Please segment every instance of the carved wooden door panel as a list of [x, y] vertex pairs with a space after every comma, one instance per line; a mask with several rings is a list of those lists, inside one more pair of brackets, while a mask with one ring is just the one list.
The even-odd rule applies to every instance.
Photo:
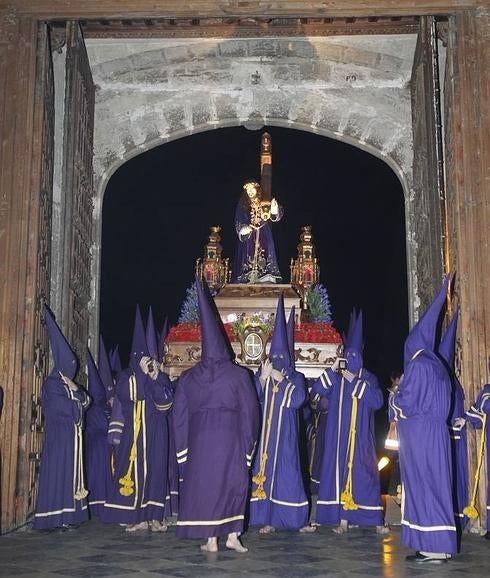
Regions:
[[27, 410], [29, 425], [26, 429], [28, 457], [26, 488], [27, 498], [27, 510], [30, 514], [35, 508], [37, 485], [37, 474], [42, 441], [43, 419], [40, 407], [40, 394], [42, 384], [48, 372], [49, 360], [49, 343], [42, 319], [43, 302], [48, 302], [50, 293], [52, 200], [53, 183], [54, 129], [55, 116], [54, 107], [54, 85], [49, 33], [48, 27], [43, 23], [39, 29], [39, 43], [37, 73], [38, 93], [35, 97], [41, 101], [37, 120], [39, 124], [41, 137], [36, 150], [40, 163], [38, 187], [37, 250], [34, 284], [35, 304], [32, 322], [33, 347], [32, 382]]
[[94, 112], [94, 87], [87, 54], [80, 27], [77, 22], [68, 22], [66, 33], [67, 47], [64, 136], [64, 163], [63, 168], [64, 222], [65, 232], [63, 286], [61, 314], [61, 323], [67, 337], [83, 366], [88, 342], [89, 320], [90, 284], [93, 198], [93, 171], [92, 167]]
[[439, 90], [437, 51], [437, 41], [434, 17], [421, 17], [411, 82], [413, 137], [414, 143], [413, 178], [414, 198], [415, 230], [417, 258], [417, 269], [418, 293], [421, 301], [419, 312], [423, 313], [432, 300], [440, 286], [444, 264], [444, 201], [444, 188], [440, 115], [438, 98]]

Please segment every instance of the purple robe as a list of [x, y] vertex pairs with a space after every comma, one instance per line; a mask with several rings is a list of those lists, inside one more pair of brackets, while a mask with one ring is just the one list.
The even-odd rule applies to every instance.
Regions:
[[[173, 429], [173, 409], [172, 407], [167, 416], [168, 420], [169, 444], [168, 472], [167, 481], [167, 498], [165, 510], [165, 517], [169, 517], [177, 515], [179, 510], [179, 471], [176, 453], [175, 439]], [[173, 394], [175, 397], [175, 389], [176, 381], [170, 383], [173, 390]]]
[[425, 349], [415, 353], [405, 366], [405, 371], [397, 393], [390, 395], [390, 408], [396, 422], [399, 444], [399, 457], [402, 488], [402, 541], [404, 545], [419, 551], [452, 554], [457, 553], [457, 535], [453, 508], [451, 447], [447, 423], [451, 401], [451, 380], [442, 362], [432, 351]]
[[176, 390], [172, 417], [175, 439], [176, 454], [179, 463], [181, 482], [179, 492], [179, 515], [176, 532], [177, 536], [183, 538], [204, 538], [227, 535], [232, 532], [242, 533], [243, 529], [249, 483], [249, 471], [259, 426], [259, 406], [256, 393], [248, 371], [235, 365], [232, 361], [220, 360], [209, 360], [198, 364], [181, 375]]
[[465, 397], [463, 387], [457, 378], [453, 373], [452, 386], [453, 384], [451, 407], [448, 423], [451, 443], [453, 471], [453, 489], [454, 511], [457, 525], [459, 530], [463, 530], [468, 522], [468, 518], [463, 514], [463, 510], [468, 504], [468, 486], [469, 482], [468, 477], [467, 436], [465, 425], [456, 425], [454, 421], [458, 418], [465, 419], [464, 402]]
[[325, 453], [325, 436], [328, 412], [328, 397], [321, 397], [318, 401], [312, 403], [312, 421], [310, 425], [310, 433], [308, 437], [310, 484], [310, 488], [312, 495], [318, 495], [323, 457]]
[[[326, 422], [324, 438], [324, 451], [321, 464], [316, 516], [316, 521], [321, 524], [338, 525], [342, 519], [353, 525], [370, 526], [384, 525], [380, 488], [380, 484], [374, 438], [374, 412], [383, 405], [383, 397], [376, 377], [364, 368], [359, 369], [351, 384], [337, 372], [327, 368], [312, 386], [312, 394], [317, 402], [324, 398], [328, 400], [328, 418]], [[353, 500], [359, 507], [355, 510], [345, 510], [341, 499], [348, 477], [348, 448], [353, 397], [358, 398], [354, 455], [352, 473], [352, 492]]]
[[91, 516], [101, 516], [109, 488], [111, 484], [111, 474], [110, 470], [111, 450], [107, 437], [108, 427], [108, 417], [105, 399], [100, 404], [94, 400], [86, 413], [86, 426], [84, 438], [85, 450], [85, 462], [87, 482], [87, 489], [89, 490], [88, 503]]
[[[275, 278], [275, 282], [281, 283], [282, 279], [278, 266], [271, 226], [267, 220], [258, 230], [259, 238], [259, 254], [263, 258], [259, 258], [259, 269], [258, 274], [259, 278], [268, 275]], [[232, 283], [246, 283], [250, 282], [251, 263], [255, 252], [256, 233], [254, 229], [251, 234], [245, 238], [239, 237], [240, 239], [234, 259], [232, 275]], [[250, 225], [250, 210], [243, 206], [241, 202], [237, 206], [235, 217], [235, 225], [238, 235], [243, 225]], [[283, 212], [282, 207], [279, 207], [278, 220], [282, 219]]]
[[45, 420], [45, 433], [41, 457], [38, 496], [34, 520], [34, 529], [45, 529], [78, 524], [88, 519], [87, 501], [84, 497], [77, 496], [77, 492], [86, 493], [83, 472], [83, 453], [82, 430], [83, 414], [89, 403], [89, 398], [82, 389], [73, 391], [63, 383], [57, 372], [53, 372], [42, 385], [41, 404]]
[[486, 425], [485, 429], [486, 441], [487, 484], [487, 499], [486, 503], [487, 515], [487, 531], [490, 531], [490, 467], [487, 465], [490, 464], [490, 440], [489, 436], [490, 428], [490, 384], [486, 384], [471, 407], [466, 413], [467, 420], [477, 429], [481, 429], [483, 425], [483, 417], [486, 413]]
[[[307, 524], [309, 507], [301, 469], [299, 446], [298, 411], [304, 404], [306, 397], [305, 379], [303, 374], [291, 369], [279, 384], [269, 377], [263, 389], [257, 374], [255, 380], [262, 407], [262, 430], [254, 462], [253, 473], [255, 477], [262, 469], [265, 476], [263, 486], [265, 500], [253, 495], [258, 489], [258, 483], [252, 483], [252, 495], [250, 503], [250, 525], [270, 525], [279, 529], [298, 529]], [[264, 468], [265, 453], [267, 455]]]
[[[163, 520], [167, 491], [168, 441], [168, 426], [166, 414], [172, 405], [172, 393], [167, 374], [159, 373], [157, 379], [153, 380], [137, 367], [134, 372], [130, 369], [120, 372], [116, 385], [116, 395], [121, 404], [124, 424], [118, 449], [113, 482], [103, 512], [103, 521], [110, 522], [136, 524], [144, 521]], [[129, 478], [134, 484], [134, 491], [129, 495], [122, 495], [123, 484], [119, 481], [126, 476], [129, 470], [131, 450], [134, 445], [136, 449], [136, 458]], [[141, 416], [140, 425], [138, 430], [138, 417], [139, 411]]]

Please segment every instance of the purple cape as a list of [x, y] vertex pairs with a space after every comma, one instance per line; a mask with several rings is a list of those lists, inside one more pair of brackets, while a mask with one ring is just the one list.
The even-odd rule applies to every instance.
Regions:
[[390, 396], [390, 409], [395, 418], [400, 446], [399, 453], [402, 488], [402, 541], [406, 546], [419, 551], [453, 554], [457, 552], [457, 536], [454, 515], [452, 487], [452, 466], [451, 447], [447, 422], [451, 401], [451, 380], [441, 360], [431, 350], [422, 350], [406, 364], [403, 378], [398, 392]]
[[70, 524], [78, 524], [88, 519], [87, 503], [85, 498], [76, 493], [85, 490], [83, 470], [82, 424], [84, 411], [88, 406], [89, 400], [82, 388], [74, 392], [63, 383], [55, 369], [43, 384], [41, 394], [41, 404], [45, 420], [45, 430], [40, 467], [38, 496], [34, 520], [34, 529], [47, 529]]
[[291, 369], [279, 384], [269, 377], [263, 389], [257, 374], [255, 379], [262, 406], [262, 428], [253, 470], [254, 477], [261, 472], [265, 477], [263, 488], [266, 497], [262, 498], [256, 493], [260, 485], [254, 481], [252, 485], [252, 495], [250, 505], [250, 525], [270, 525], [276, 528], [289, 529], [298, 529], [307, 523], [309, 506], [302, 475], [299, 448], [298, 411], [304, 403], [306, 398], [305, 378], [303, 374]]
[[180, 375], [176, 391], [172, 417], [175, 439], [176, 453], [181, 475], [179, 514], [176, 535], [183, 538], [205, 538], [243, 531], [249, 481], [249, 469], [259, 424], [259, 407], [257, 397], [248, 371], [235, 365], [232, 361], [221, 360], [214, 362], [208, 360], [204, 366], [202, 362]]
[[[319, 403], [323, 398], [328, 398], [328, 417], [325, 428], [324, 451], [321, 463], [316, 519], [318, 523], [338, 525], [342, 518], [352, 524], [366, 526], [383, 525], [383, 511], [380, 492], [380, 485], [374, 441], [373, 413], [383, 405], [383, 398], [376, 377], [362, 367], [351, 384], [338, 373], [328, 368], [312, 385], [312, 397]], [[357, 397], [358, 401], [352, 480], [353, 501], [359, 506], [357, 510], [344, 510], [341, 498], [347, 479], [348, 445], [353, 397]]]
[[[121, 404], [124, 423], [118, 449], [114, 477], [102, 516], [103, 521], [132, 524], [154, 520], [163, 520], [167, 493], [168, 435], [168, 426], [166, 414], [170, 409], [172, 401], [172, 393], [167, 374], [159, 373], [158, 378], [153, 380], [138, 369], [134, 372], [128, 369], [120, 373], [116, 385], [116, 395]], [[121, 493], [124, 487], [121, 479], [128, 479], [132, 486], [132, 493], [125, 495]], [[131, 466], [131, 449], [136, 448], [136, 456]]]

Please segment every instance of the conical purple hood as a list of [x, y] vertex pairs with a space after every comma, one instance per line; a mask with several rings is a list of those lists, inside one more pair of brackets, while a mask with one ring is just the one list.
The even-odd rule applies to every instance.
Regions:
[[459, 315], [459, 306], [455, 312], [442, 338], [439, 347], [439, 354], [446, 362], [451, 369], [454, 369], [455, 347], [456, 341], [457, 327]]
[[70, 379], [74, 378], [78, 369], [78, 361], [76, 355], [57, 324], [54, 315], [48, 307], [44, 304], [44, 318], [50, 342], [54, 365], [54, 369]]
[[230, 344], [225, 332], [224, 327], [218, 314], [213, 300], [206, 282], [196, 279], [196, 287], [198, 299], [201, 328], [201, 362], [231, 361], [234, 358]]
[[288, 344], [290, 353], [290, 357], [292, 361], [292, 365], [295, 366], [295, 347], [294, 349], [295, 342], [294, 338], [295, 324], [295, 306], [293, 305], [291, 309], [289, 317], [287, 322], [287, 326]]
[[153, 315], [151, 305], [149, 308], [147, 324], [146, 331], [146, 341], [149, 354], [154, 360], [159, 360], [158, 346], [155, 327]]
[[286, 325], [283, 294], [281, 294], [277, 305], [274, 326], [269, 353], [269, 358], [272, 362], [274, 368], [279, 370], [291, 368], [291, 358], [288, 340], [288, 334]]
[[87, 367], [87, 375], [88, 379], [87, 384], [88, 388], [88, 392], [94, 403], [94, 404], [105, 407], [107, 398], [106, 395], [106, 388], [101, 378], [92, 355], [90, 351], [87, 348], [87, 355], [86, 359]]
[[117, 375], [118, 374], [122, 371], [122, 365], [121, 360], [119, 354], [119, 345], [116, 345], [111, 351], [109, 355], [109, 359], [112, 372]]
[[347, 333], [343, 334], [344, 350], [349, 346], [349, 342], [351, 338], [352, 334], [357, 318], [357, 313], [355, 308], [353, 308], [350, 314], [349, 323], [347, 331]]
[[98, 369], [100, 378], [105, 387], [107, 391], [112, 390], [114, 386], [113, 381], [112, 371], [107, 352], [102, 336], [101, 334], [99, 340], [99, 360]]
[[164, 361], [165, 353], [165, 342], [169, 332], [169, 326], [168, 317], [165, 317], [164, 323], [161, 331], [158, 335], [158, 347], [159, 361], [162, 362]]
[[348, 362], [348, 368], [352, 373], [357, 374], [363, 366], [363, 316], [362, 309], [356, 317], [354, 310], [354, 315], [346, 349], [345, 350], [345, 356]]
[[427, 309], [423, 315], [412, 329], [406, 339], [404, 349], [404, 364], [407, 365], [417, 351], [424, 349], [434, 351], [437, 328], [439, 318], [447, 297], [449, 282], [449, 276], [445, 276], [441, 288], [432, 303]]
[[132, 342], [130, 354], [130, 360], [129, 365], [134, 372], [138, 368], [140, 360], [144, 356], [148, 356], [149, 353], [146, 341], [146, 335], [139, 307], [137, 304], [136, 311]]

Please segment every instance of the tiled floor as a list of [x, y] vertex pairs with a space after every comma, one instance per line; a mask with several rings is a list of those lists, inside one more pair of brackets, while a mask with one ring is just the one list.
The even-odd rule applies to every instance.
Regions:
[[174, 577], [216, 577], [257, 576], [261, 578], [338, 577], [346, 578], [379, 577], [389, 578], [426, 577], [484, 578], [490, 576], [490, 541], [474, 535], [464, 535], [461, 554], [449, 562], [439, 566], [420, 566], [405, 561], [407, 550], [400, 545], [400, 529], [396, 526], [388, 536], [378, 536], [371, 530], [354, 529], [344, 536], [335, 535], [327, 528], [320, 528], [317, 533], [307, 535], [289, 532], [281, 532], [261, 537], [256, 530], [251, 530], [244, 536], [243, 543], [251, 550], [244, 555], [221, 549], [217, 554], [201, 554], [198, 541], [185, 541], [177, 539], [173, 527], [165, 534], [142, 533], [129, 535], [119, 526], [104, 525], [97, 521], [91, 521], [76, 531], [57, 534], [42, 533], [26, 530], [0, 537], [0, 577], [64, 578], [131, 577], [143, 578]]

